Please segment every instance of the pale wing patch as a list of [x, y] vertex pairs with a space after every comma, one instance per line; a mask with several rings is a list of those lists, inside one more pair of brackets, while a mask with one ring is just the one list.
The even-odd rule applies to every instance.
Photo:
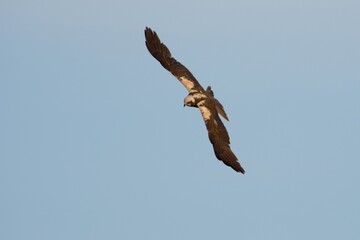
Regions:
[[196, 99], [203, 99], [207, 98], [205, 94], [200, 93], [196, 93], [191, 95]]
[[183, 76], [178, 78], [180, 81], [185, 87], [189, 92], [194, 86], [194, 85], [193, 81], [190, 80]]
[[211, 111], [207, 108], [205, 106], [199, 105], [199, 108], [202, 115], [205, 121], [208, 121], [210, 119], [211, 115]]

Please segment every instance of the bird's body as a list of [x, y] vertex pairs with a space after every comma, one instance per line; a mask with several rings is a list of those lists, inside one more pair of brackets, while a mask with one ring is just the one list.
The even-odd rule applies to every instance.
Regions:
[[229, 120], [222, 105], [214, 96], [214, 94], [210, 86], [205, 90], [188, 69], [174, 58], [172, 56], [169, 50], [160, 40], [156, 33], [147, 27], [145, 30], [146, 46], [152, 56], [158, 60], [164, 68], [171, 72], [184, 86], [190, 93], [184, 98], [184, 106], [194, 107], [199, 108], [207, 128], [210, 141], [212, 143], [216, 157], [227, 165], [231, 167], [238, 172], [245, 173], [245, 171], [237, 160], [237, 158], [230, 148], [230, 139], [227, 131], [219, 116], [219, 114], [227, 120]]

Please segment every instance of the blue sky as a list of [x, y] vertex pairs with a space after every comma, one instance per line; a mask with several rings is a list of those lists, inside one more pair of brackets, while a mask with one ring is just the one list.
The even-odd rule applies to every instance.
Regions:
[[[360, 30], [360, 5], [358, 1], [309, 1], [249, 1], [110, 1], [40, 1], [2, 0], [0, 4], [0, 226], [0, 239], [14, 240], [29, 239], [236, 239], [353, 239], [359, 238], [360, 206], [359, 178], [360, 158]], [[210, 84], [226, 110], [231, 122], [225, 123], [230, 135], [232, 148], [247, 172], [242, 176], [216, 160], [198, 109], [183, 108], [183, 99], [187, 94], [185, 88], [150, 55], [145, 48], [143, 32], [146, 25], [155, 29], [176, 58], [189, 68], [204, 87]]]

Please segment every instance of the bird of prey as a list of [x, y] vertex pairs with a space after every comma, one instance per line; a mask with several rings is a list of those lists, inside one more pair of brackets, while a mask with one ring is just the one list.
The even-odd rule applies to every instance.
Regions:
[[219, 114], [225, 119], [229, 121], [222, 105], [214, 96], [214, 93], [209, 85], [206, 90], [202, 87], [190, 71], [183, 65], [174, 58], [172, 57], [171, 53], [164, 43], [162, 43], [157, 34], [157, 33], [148, 27], [145, 27], [145, 43], [148, 50], [153, 57], [158, 60], [163, 67], [170, 72], [182, 83], [189, 93], [184, 100], [184, 106], [194, 107], [199, 108], [207, 128], [210, 141], [212, 143], [215, 154], [217, 158], [238, 172], [245, 173], [245, 171], [237, 160], [237, 158], [230, 148], [230, 139], [227, 131], [219, 116]]

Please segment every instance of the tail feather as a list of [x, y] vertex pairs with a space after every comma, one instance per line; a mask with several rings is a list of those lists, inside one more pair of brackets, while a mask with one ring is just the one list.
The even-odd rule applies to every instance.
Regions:
[[211, 86], [208, 86], [206, 90], [207, 93], [211, 95], [214, 99], [215, 103], [215, 106], [217, 111], [222, 117], [228, 121], [229, 121], [229, 119], [225, 111], [223, 106], [222, 105], [214, 96], [214, 94], [211, 88]]

